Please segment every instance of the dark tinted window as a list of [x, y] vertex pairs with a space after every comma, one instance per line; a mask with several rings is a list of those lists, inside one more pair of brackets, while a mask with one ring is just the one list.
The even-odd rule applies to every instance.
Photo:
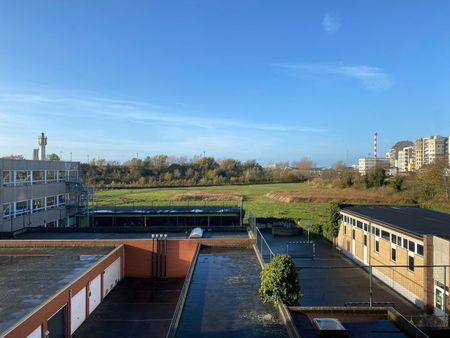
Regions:
[[424, 249], [423, 245], [417, 244], [417, 254], [423, 256]]
[[404, 238], [403, 241], [403, 246], [406, 250], [408, 247], [408, 240]]
[[390, 236], [389, 232], [385, 231], [381, 231], [381, 236], [382, 238], [387, 240], [390, 241]]
[[408, 258], [408, 268], [410, 271], [414, 271], [414, 257], [410, 256], [408, 256], [409, 260]]

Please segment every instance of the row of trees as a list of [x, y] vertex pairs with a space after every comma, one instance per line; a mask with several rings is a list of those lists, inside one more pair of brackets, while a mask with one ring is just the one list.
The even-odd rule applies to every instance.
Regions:
[[301, 169], [294, 169], [286, 165], [278, 164], [265, 169], [253, 159], [243, 162], [229, 158], [218, 160], [212, 157], [200, 157], [189, 159], [183, 157], [177, 158], [164, 155], [158, 155], [142, 159], [134, 158], [123, 163], [103, 160], [94, 160], [87, 164], [82, 164], [82, 172], [85, 182], [90, 185], [99, 186], [167, 186], [194, 185], [225, 184], [282, 182], [297, 182], [305, 179], [305, 172]]

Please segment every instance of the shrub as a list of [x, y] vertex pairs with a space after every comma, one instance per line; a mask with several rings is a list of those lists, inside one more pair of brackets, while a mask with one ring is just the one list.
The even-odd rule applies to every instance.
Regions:
[[328, 216], [327, 223], [326, 221], [325, 228], [325, 235], [331, 239], [332, 239], [338, 236], [340, 219], [341, 219], [340, 210], [340, 206], [338, 203], [332, 202], [329, 205]]
[[401, 192], [403, 189], [404, 177], [398, 176], [396, 176], [391, 183], [393, 188], [395, 192]]
[[260, 274], [260, 285], [259, 294], [262, 302], [269, 302], [275, 305], [281, 304], [292, 305], [298, 305], [298, 302], [301, 296], [297, 273], [293, 259], [288, 254], [283, 254], [279, 255], [275, 255], [271, 262], [264, 267]]

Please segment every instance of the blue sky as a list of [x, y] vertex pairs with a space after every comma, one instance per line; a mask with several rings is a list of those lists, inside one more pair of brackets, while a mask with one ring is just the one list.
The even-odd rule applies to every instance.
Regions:
[[67, 159], [71, 151], [75, 160], [86, 161], [87, 155], [122, 161], [134, 156], [165, 154], [190, 156], [203, 153], [220, 158], [256, 159], [261, 162], [297, 160], [306, 155], [320, 165], [329, 165], [338, 160], [354, 163], [357, 157], [372, 153], [372, 133], [376, 129], [379, 135], [379, 152], [384, 153], [396, 140], [450, 133], [450, 1], [299, 1], [227, 0], [169, 1], [35, 1], [5, 0], [0, 3], [0, 156], [17, 153], [30, 157], [39, 132], [47, 132], [49, 140], [48, 151], [60, 153]]

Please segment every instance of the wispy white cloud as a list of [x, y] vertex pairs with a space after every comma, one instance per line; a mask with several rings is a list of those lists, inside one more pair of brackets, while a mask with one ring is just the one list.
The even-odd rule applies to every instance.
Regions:
[[[142, 156], [162, 153], [189, 156], [203, 152], [218, 157], [232, 156], [242, 159], [254, 158], [264, 160], [274, 156], [281, 156], [281, 150], [303, 139], [320, 138], [324, 129], [293, 124], [273, 123], [279, 116], [258, 121], [258, 117], [247, 118], [233, 118], [225, 116], [202, 115], [194, 112], [185, 106], [175, 105], [168, 107], [145, 102], [113, 99], [84, 95], [74, 95], [57, 91], [38, 91], [0, 90], [0, 156], [16, 153], [28, 156], [35, 145], [37, 134], [43, 131], [49, 136], [48, 151], [58, 153], [65, 159], [72, 153], [73, 159], [85, 161], [88, 157], [102, 157], [110, 159], [126, 160], [138, 152]], [[296, 147], [291, 155], [296, 153]]]
[[283, 69], [294, 75], [306, 75], [329, 76], [336, 76], [358, 80], [366, 88], [372, 90], [382, 90], [390, 88], [393, 84], [392, 78], [385, 72], [381, 68], [363, 65], [335, 65], [323, 63], [294, 63], [296, 64], [288, 63], [279, 63], [274, 65]]
[[[323, 129], [305, 126], [293, 125], [262, 124], [255, 121], [249, 121], [234, 119], [216, 118], [212, 118], [189, 113], [168, 112], [159, 110], [160, 106], [156, 106], [143, 102], [131, 101], [111, 100], [103, 98], [91, 97], [63, 97], [38, 94], [14, 93], [0, 93], [0, 110], [4, 104], [9, 106], [13, 103], [24, 105], [39, 106], [40, 110], [47, 108], [45, 114], [54, 116], [72, 118], [105, 118], [117, 120], [124, 120], [134, 123], [140, 123], [157, 124], [166, 126], [181, 127], [188, 127], [206, 129], [220, 129], [235, 128], [264, 131], [273, 132], [285, 132], [289, 131], [306, 132], [323, 132]], [[6, 118], [6, 114], [4, 111], [0, 117]]]
[[326, 13], [322, 21], [322, 26], [326, 33], [330, 34], [331, 35], [335, 34], [340, 29], [341, 25], [340, 21], [338, 17], [329, 13]]

